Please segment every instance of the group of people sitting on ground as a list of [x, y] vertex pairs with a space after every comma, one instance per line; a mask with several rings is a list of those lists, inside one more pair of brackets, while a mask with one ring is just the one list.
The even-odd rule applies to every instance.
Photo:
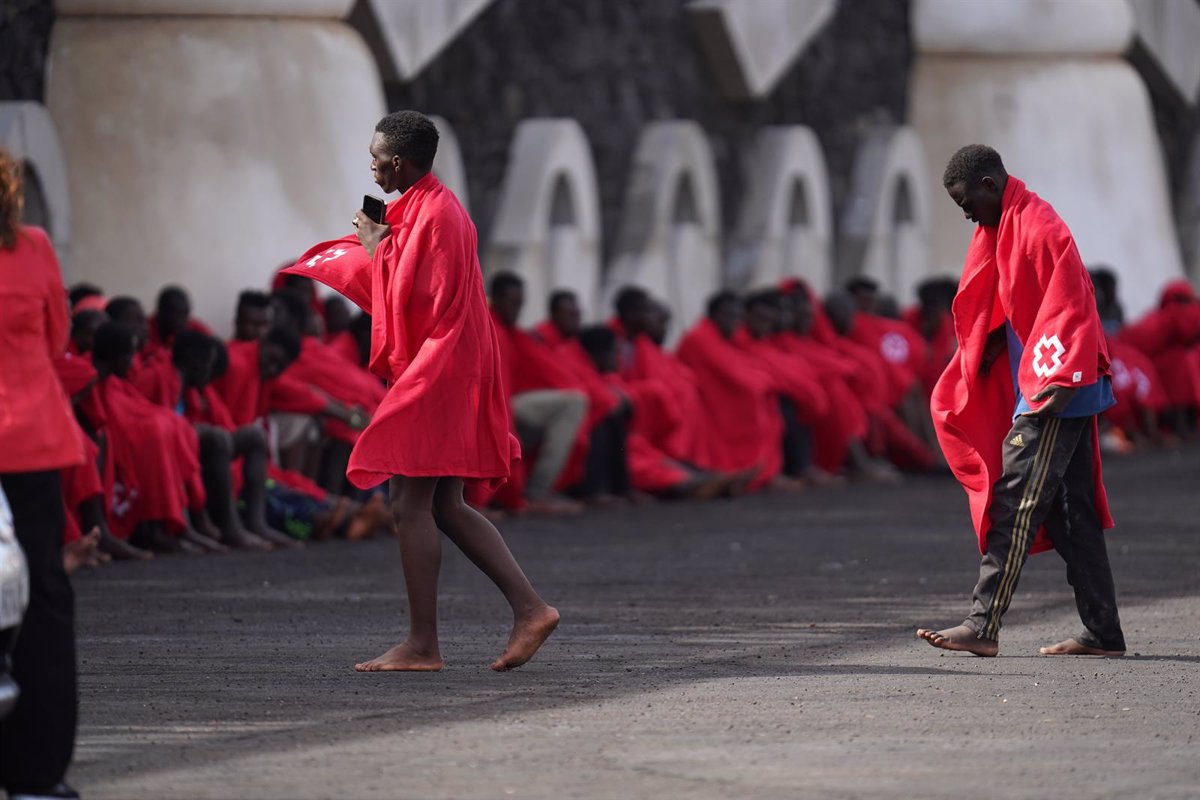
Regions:
[[[639, 287], [626, 287], [615, 297], [613, 317], [604, 325], [585, 326], [578, 298], [568, 290], [550, 295], [546, 320], [527, 331], [518, 324], [525, 303], [524, 282], [512, 273], [492, 277], [489, 290], [513, 424], [525, 455], [516, 473], [499, 489], [471, 486], [468, 500], [488, 513], [576, 513], [585, 507], [677, 498], [707, 499], [768, 489], [789, 492], [851, 480], [895, 482], [905, 473], [944, 470], [929, 416], [929, 394], [956, 347], [951, 310], [956, 284], [952, 279], [931, 279], [918, 287], [919, 305], [902, 312], [870, 279], [858, 278], [822, 299], [798, 279], [742, 296], [725, 290], [710, 297], [705, 316], [671, 346], [671, 309]], [[385, 488], [361, 492], [344, 479], [349, 452], [386, 391], [367, 368], [372, 320], [335, 295], [322, 302], [308, 278], [279, 274], [270, 293], [247, 289], [237, 299], [232, 340], [223, 342], [191, 314], [189, 297], [178, 287], [163, 288], [152, 315], [131, 297], [104, 298], [99, 288], [82, 283], [71, 289], [71, 340], [56, 364], [91, 452], [85, 465], [63, 470], [69, 564], [237, 549], [263, 550], [338, 536], [355, 540], [391, 530]], [[1200, 302], [1186, 282], [1167, 286], [1160, 308], [1124, 327], [1112, 272], [1093, 272], [1100, 312], [1109, 333], [1117, 407], [1106, 413], [1109, 445], [1191, 436], [1200, 405]]]
[[1117, 404], [1103, 415], [1102, 447], [1111, 452], [1127, 452], [1140, 446], [1169, 444], [1194, 438], [1200, 418], [1200, 298], [1186, 280], [1171, 281], [1161, 290], [1158, 306], [1133, 323], [1126, 325], [1122, 307], [1118, 300], [1116, 275], [1102, 266], [1091, 271], [1099, 314], [1108, 341], [1113, 388]]

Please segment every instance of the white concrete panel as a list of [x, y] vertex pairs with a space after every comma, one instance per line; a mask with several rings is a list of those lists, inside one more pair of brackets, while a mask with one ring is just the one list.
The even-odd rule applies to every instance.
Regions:
[[729, 246], [726, 272], [730, 284], [751, 288], [775, 285], [787, 277], [801, 277], [821, 295], [830, 288], [832, 276], [832, 207], [826, 163], [819, 141], [811, 129], [803, 126], [771, 126], [760, 131], [748, 160], [746, 188], [736, 228]]
[[445, 119], [439, 116], [430, 116], [439, 133], [438, 149], [433, 165], [433, 172], [440, 182], [452, 191], [465, 209], [470, 211], [467, 177], [459, 141], [453, 129]]
[[73, 280], [76, 273], [72, 259], [71, 242], [72, 221], [66, 164], [56, 129], [47, 109], [39, 103], [26, 102], [0, 102], [0, 144], [14, 157], [24, 162], [27, 169], [36, 176], [49, 217], [46, 226], [53, 242], [66, 279]]
[[930, 274], [930, 190], [927, 162], [920, 139], [911, 127], [876, 129], [865, 137], [856, 156], [842, 222], [838, 250], [838, 282], [860, 274], [879, 281], [882, 290], [895, 296], [903, 306], [915, 301], [915, 286]]
[[788, 68], [832, 17], [837, 7], [837, 0], [692, 0], [686, 7], [700, 43], [719, 86], [726, 95], [739, 98], [762, 97], [769, 93]]
[[355, 0], [55, 0], [56, 11], [60, 16], [87, 15], [135, 15], [237, 16], [312, 17], [341, 20], [349, 11]]
[[976, 142], [988, 143], [1000, 152], [1009, 170], [1054, 206], [1072, 230], [1085, 262], [1109, 263], [1121, 275], [1121, 299], [1129, 316], [1136, 317], [1153, 304], [1161, 284], [1182, 274], [1182, 264], [1159, 144], [1147, 91], [1132, 67], [1119, 58], [1060, 59], [986, 58], [924, 56], [917, 59], [911, 80], [910, 103], [911, 124], [919, 131], [929, 159], [928, 181], [937, 191], [932, 218], [932, 271], [959, 274], [972, 228], [940, 188], [945, 162], [960, 145]]
[[368, 146], [384, 104], [374, 61], [356, 33], [341, 23], [304, 20], [193, 18], [67, 18], [56, 23], [50, 47], [47, 96], [70, 169], [75, 248], [80, 257], [80, 275], [101, 285], [110, 293], [131, 293], [149, 302], [163, 283], [180, 283], [192, 291], [196, 312], [222, 332], [229, 329], [235, 292], [247, 286], [264, 286], [272, 271], [313, 243], [347, 233], [364, 192], [379, 193], [370, 176]]
[[1126, 0], [914, 0], [911, 10], [911, 28], [916, 48], [925, 53], [1016, 54], [1120, 54], [1125, 51], [1133, 34], [1133, 13]]
[[605, 277], [605, 310], [611, 309], [611, 300], [623, 285], [640, 285], [668, 303], [676, 314], [672, 340], [702, 316], [706, 299], [722, 285], [720, 262], [721, 233], [718, 185], [711, 146], [703, 130], [693, 120], [651, 123], [643, 129], [636, 147], [614, 257]]
[[512, 271], [526, 280], [526, 303], [520, 322], [530, 326], [545, 318], [547, 297], [554, 289], [573, 289], [587, 318], [594, 317], [600, 278], [601, 227], [598, 188], [590, 147], [581, 126], [574, 119], [534, 119], [521, 122], [514, 135], [497, 214], [483, 260], [484, 273], [489, 277], [501, 271]]

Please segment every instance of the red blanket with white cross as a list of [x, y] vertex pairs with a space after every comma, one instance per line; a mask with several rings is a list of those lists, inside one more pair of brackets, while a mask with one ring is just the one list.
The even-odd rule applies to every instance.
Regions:
[[[978, 227], [971, 242], [953, 307], [954, 327], [959, 347], [935, 388], [931, 403], [935, 428], [948, 463], [967, 493], [981, 552], [985, 552], [992, 488], [1001, 473], [1001, 456], [1005, 434], [1010, 430], [1015, 401], [1007, 354], [1003, 352], [985, 375], [978, 374], [989, 332], [1009, 322], [1024, 346], [1017, 379], [1022, 394], [1035, 407], [1032, 398], [1050, 385], [1087, 386], [1109, 372], [1109, 358], [1095, 304], [1092, 285], [1067, 226], [1048, 203], [1026, 189], [1024, 183], [1010, 175], [1003, 195], [1001, 219], [997, 227]], [[1098, 439], [1093, 428], [1097, 511], [1106, 528], [1113, 526], [1101, 477]], [[1035, 553], [1052, 547], [1041, 530], [1032, 548]]]

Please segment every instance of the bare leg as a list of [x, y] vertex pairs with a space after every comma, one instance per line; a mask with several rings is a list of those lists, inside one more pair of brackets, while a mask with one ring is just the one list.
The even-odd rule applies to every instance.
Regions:
[[208, 512], [219, 533], [221, 542], [234, 548], [264, 550], [272, 547], [260, 537], [244, 528], [236, 512], [236, 502], [233, 495], [231, 467], [234, 451], [232, 434], [222, 429], [202, 424], [196, 427], [200, 442], [202, 478], [208, 497]]
[[463, 480], [456, 478], [443, 478], [438, 482], [433, 502], [434, 517], [438, 526], [480, 570], [495, 583], [511, 606], [514, 616], [514, 626], [505, 650], [490, 667], [499, 671], [515, 668], [529, 661], [558, 625], [560, 615], [540, 597], [527, 578], [494, 525], [463, 500]]
[[437, 634], [437, 593], [441, 559], [440, 535], [434, 522], [433, 507], [438, 478], [408, 478], [394, 477], [390, 484], [390, 494], [400, 547], [403, 570], [409, 604], [410, 628], [406, 639], [377, 658], [356, 665], [355, 670], [361, 672], [384, 671], [439, 671], [443, 666]]
[[261, 428], [255, 425], [246, 425], [235, 430], [232, 435], [233, 454], [242, 458], [243, 496], [246, 504], [245, 525], [255, 536], [273, 543], [294, 543], [285, 534], [270, 527], [266, 520], [266, 485], [268, 470], [268, 445], [265, 434]]

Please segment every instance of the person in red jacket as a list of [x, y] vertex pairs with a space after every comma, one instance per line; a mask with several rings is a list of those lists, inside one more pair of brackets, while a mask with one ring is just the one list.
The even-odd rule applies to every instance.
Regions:
[[486, 305], [475, 227], [457, 199], [431, 172], [439, 135], [432, 121], [413, 110], [391, 113], [377, 124], [370, 146], [372, 173], [384, 193], [401, 192], [388, 206], [381, 224], [360, 210], [353, 217], [356, 234], [314, 246], [287, 272], [312, 277], [332, 287], [372, 315], [370, 370], [390, 383], [388, 393], [352, 451], [348, 472], [351, 482], [365, 490], [388, 480], [409, 600], [410, 629], [406, 639], [377, 658], [356, 665], [359, 671], [438, 670], [443, 666], [437, 630], [437, 587], [441, 556], [440, 529], [501, 589], [515, 617], [506, 649], [491, 665], [494, 670], [514, 669], [530, 660], [559, 624], [559, 614], [538, 595], [492, 523], [465, 503], [463, 492], [466, 478], [498, 483], [509, 477], [520, 454], [519, 442], [512, 438], [497, 335]]
[[916, 634], [934, 647], [995, 657], [1003, 616], [1012, 600], [1028, 554], [1053, 547], [1063, 557], [1085, 632], [1040, 650], [1044, 655], [1123, 655], [1125, 646], [1103, 531], [1112, 524], [1100, 472], [1097, 415], [1113, 405], [1108, 354], [1091, 284], [1069, 229], [1052, 207], [1007, 173], [999, 154], [989, 146], [969, 145], [954, 153], [944, 172], [944, 188], [968, 220], [977, 224], [953, 307], [958, 350], [934, 391], [932, 405], [939, 436], [951, 467], [968, 493], [982, 558], [970, 613], [962, 625], [942, 630], [919, 629]]
[[10, 796], [25, 793], [61, 797], [77, 796], [63, 781], [73, 753], [77, 707], [73, 593], [63, 565], [62, 542], [65, 522], [59, 469], [84, 462], [84, 445], [67, 397], [54, 371], [53, 360], [62, 354], [67, 343], [68, 323], [67, 298], [53, 246], [44, 230], [21, 224], [24, 190], [18, 162], [0, 148], [0, 484], [11, 508], [13, 527], [29, 568], [30, 601], [11, 651], [11, 674], [22, 692], [11, 714], [0, 722], [0, 784]]
[[1161, 379], [1166, 397], [1165, 417], [1176, 435], [1189, 436], [1200, 413], [1200, 302], [1186, 279], [1168, 283], [1161, 293], [1159, 308], [1149, 312], [1136, 322], [1126, 326], [1119, 332], [1118, 341], [1135, 348], [1151, 359]]

